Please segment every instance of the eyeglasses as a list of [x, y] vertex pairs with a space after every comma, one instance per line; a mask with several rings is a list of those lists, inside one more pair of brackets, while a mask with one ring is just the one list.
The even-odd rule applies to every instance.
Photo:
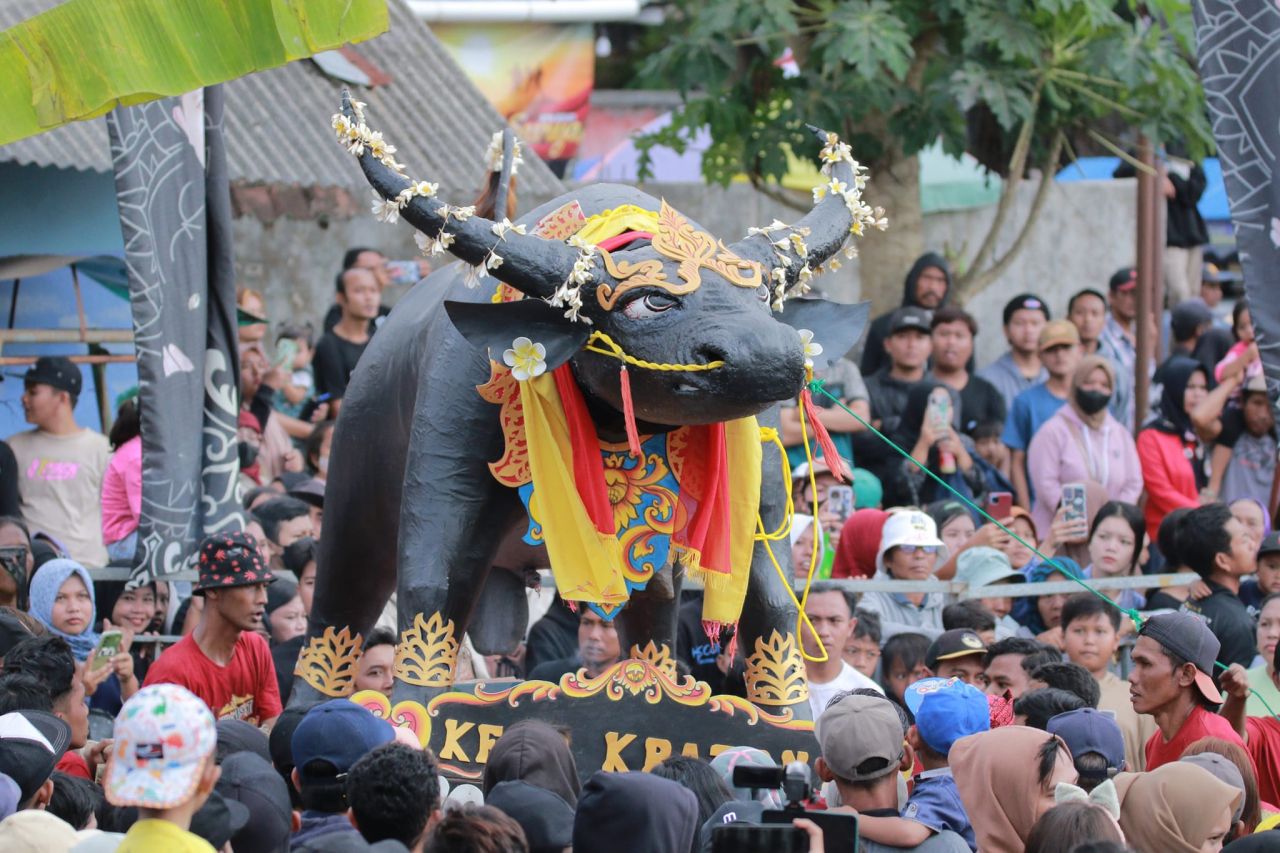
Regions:
[[911, 545], [911, 544], [898, 546], [903, 553], [911, 554], [916, 552], [918, 550], [930, 555], [935, 554], [938, 550], [938, 546], [931, 545], [923, 546]]

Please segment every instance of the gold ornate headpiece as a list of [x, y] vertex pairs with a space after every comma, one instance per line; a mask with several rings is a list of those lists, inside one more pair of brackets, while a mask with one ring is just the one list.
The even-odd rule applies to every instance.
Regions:
[[645, 286], [657, 287], [673, 295], [683, 295], [697, 290], [701, 285], [701, 269], [706, 268], [737, 286], [753, 290], [761, 285], [763, 276], [761, 264], [740, 258], [709, 234], [695, 229], [691, 223], [663, 200], [658, 215], [658, 228], [652, 239], [652, 246], [660, 255], [678, 262], [677, 274], [683, 283], [672, 282], [668, 279], [661, 260], [651, 259], [637, 262], [615, 261], [609, 251], [599, 250], [607, 272], [618, 284], [601, 284], [596, 291], [598, 301], [605, 310], [612, 310], [621, 296], [632, 289]]

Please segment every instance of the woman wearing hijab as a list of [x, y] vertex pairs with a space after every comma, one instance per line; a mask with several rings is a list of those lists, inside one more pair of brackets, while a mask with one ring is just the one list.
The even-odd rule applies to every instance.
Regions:
[[1028, 448], [1027, 461], [1029, 477], [1035, 494], [1032, 515], [1038, 529], [1048, 530], [1060, 505], [1064, 484], [1095, 482], [1113, 499], [1135, 504], [1143, 489], [1142, 472], [1134, 441], [1128, 430], [1109, 412], [1108, 407], [1116, 383], [1114, 369], [1108, 360], [1097, 356], [1083, 357], [1073, 377], [1068, 401], [1034, 435]]
[[[965, 497], [973, 499], [983, 493], [985, 480], [982, 470], [975, 462], [976, 451], [970, 438], [957, 429], [960, 407], [958, 393], [943, 383], [932, 379], [926, 379], [911, 386], [898, 431], [892, 437], [899, 447], [910, 452], [913, 459], [895, 460], [886, 473], [885, 501], [888, 506], [920, 506], [954, 495], [922, 471], [916, 463], [922, 464]], [[936, 421], [934, 415], [939, 406], [946, 406], [950, 413], [944, 429]]]
[[870, 578], [876, 574], [876, 558], [884, 525], [889, 513], [880, 509], [867, 508], [855, 510], [845, 522], [836, 549], [831, 575], [834, 579], [863, 577]]
[[1147, 773], [1120, 773], [1115, 780], [1121, 801], [1120, 825], [1129, 844], [1138, 850], [1165, 853], [1215, 853], [1221, 849], [1233, 823], [1234, 810], [1243, 796], [1238, 789], [1220, 780], [1208, 771], [1190, 762], [1176, 760]]
[[1200, 506], [1200, 491], [1207, 487], [1208, 479], [1204, 466], [1204, 447], [1192, 424], [1189, 414], [1207, 393], [1207, 372], [1201, 364], [1191, 358], [1175, 357], [1166, 362], [1162, 369], [1163, 387], [1158, 416], [1138, 434], [1136, 445], [1147, 495], [1144, 512], [1149, 540], [1155, 543], [1161, 520], [1174, 509]]
[[[70, 646], [77, 661], [88, 662], [99, 642], [99, 634], [93, 629], [96, 622], [96, 606], [93, 583], [87, 569], [71, 559], [54, 559], [43, 565], [32, 580], [30, 590], [30, 614], [51, 633], [65, 640]], [[129, 651], [132, 634], [127, 628], [122, 628], [124, 636], [117, 653], [107, 662], [97, 666], [89, 665], [84, 668], [83, 679], [87, 695], [91, 697], [90, 705], [113, 714], [118, 712], [122, 703], [139, 690], [139, 682], [134, 671], [134, 663]], [[106, 629], [114, 628], [109, 620], [103, 623]]]
[[1042, 814], [1055, 806], [1055, 788], [1059, 782], [1076, 783], [1077, 775], [1070, 752], [1060, 739], [1044, 731], [1023, 726], [1009, 725], [965, 737], [955, 743], [948, 757], [960, 798], [975, 832], [981, 853], [1022, 853], [1032, 829]]

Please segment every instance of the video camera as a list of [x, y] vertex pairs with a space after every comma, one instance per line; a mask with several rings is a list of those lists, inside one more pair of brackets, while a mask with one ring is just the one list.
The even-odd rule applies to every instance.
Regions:
[[781, 790], [787, 803], [782, 809], [767, 809], [762, 812], [761, 824], [733, 823], [715, 828], [712, 832], [712, 853], [808, 853], [810, 840], [805, 832], [792, 826], [793, 819], [800, 818], [811, 820], [823, 830], [825, 848], [831, 850], [857, 850], [857, 815], [824, 811], [806, 811], [804, 803], [812, 797], [814, 790], [808, 765], [797, 761], [781, 767], [739, 766], [734, 768], [733, 783], [735, 787], [752, 789], [753, 798], [760, 790]]

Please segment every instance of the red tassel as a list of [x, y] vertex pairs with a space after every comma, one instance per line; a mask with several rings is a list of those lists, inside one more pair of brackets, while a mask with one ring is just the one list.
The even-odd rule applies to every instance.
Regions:
[[636, 425], [633, 402], [631, 394], [629, 375], [626, 365], [621, 366], [620, 377], [620, 387], [622, 399], [625, 428], [628, 443], [631, 454], [638, 459], [643, 459], [643, 454]]
[[823, 457], [834, 476], [841, 482], [848, 481], [847, 473], [842, 459], [839, 455], [826, 428], [819, 419], [810, 390], [806, 387], [801, 391], [800, 400], [806, 418], [821, 449]]

